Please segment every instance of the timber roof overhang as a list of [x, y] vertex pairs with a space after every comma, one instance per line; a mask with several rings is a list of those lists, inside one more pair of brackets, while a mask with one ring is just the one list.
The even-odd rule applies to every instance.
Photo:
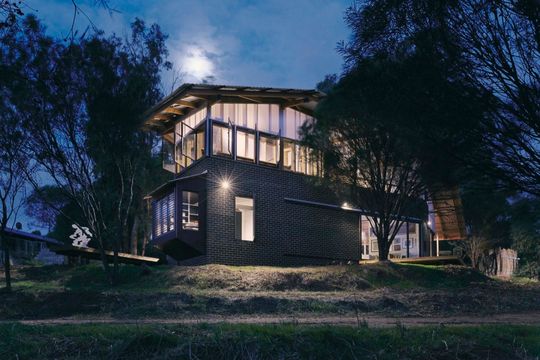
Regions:
[[218, 101], [229, 102], [256, 103], [269, 103], [280, 104], [312, 115], [320, 99], [326, 95], [316, 90], [243, 86], [199, 84], [185, 83], [154, 106], [144, 114], [144, 120], [145, 128], [163, 133], [182, 118], [196, 111], [206, 104], [211, 104]]

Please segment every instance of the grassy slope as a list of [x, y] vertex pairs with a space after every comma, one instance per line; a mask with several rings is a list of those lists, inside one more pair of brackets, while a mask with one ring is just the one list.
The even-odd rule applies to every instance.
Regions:
[[[176, 292], [184, 290], [197, 291], [216, 291], [221, 290], [234, 291], [348, 291], [375, 289], [383, 287], [406, 288], [461, 288], [477, 283], [486, 283], [489, 279], [474, 271], [463, 267], [408, 265], [380, 265], [375, 264], [360, 266], [337, 266], [286, 268], [264, 267], [238, 267], [218, 265], [212, 265], [197, 267], [154, 267], [145, 276], [139, 267], [126, 265], [120, 267], [120, 285], [113, 290], [120, 292]], [[71, 268], [60, 266], [43, 266], [22, 268], [18, 271], [13, 285], [14, 289], [28, 292], [51, 291], [106, 291], [112, 289], [107, 285], [102, 269], [96, 264]]]
[[0, 305], [0, 319], [19, 319], [69, 317], [161, 318], [178, 317], [193, 317], [202, 314], [291, 314], [308, 313], [315, 314], [376, 313], [388, 315], [455, 315], [540, 310], [540, 286], [536, 284], [515, 284], [489, 279], [469, 269], [455, 266], [443, 267], [411, 265], [374, 265], [285, 268], [263, 267], [237, 267], [214, 265], [199, 267], [155, 267], [148, 273], [135, 266], [121, 266], [121, 284], [114, 288], [108, 287], [100, 266], [92, 265], [71, 268], [59, 266], [27, 267], [15, 269], [14, 294], [4, 295]]
[[512, 326], [485, 326], [473, 328], [458, 327], [448, 328], [435, 327], [415, 328], [406, 328], [399, 326], [389, 329], [369, 329], [365, 327], [305, 327], [288, 324], [265, 326], [243, 325], [155, 326], [116, 325], [81, 325], [31, 326], [0, 324], [0, 358], [27, 359], [43, 358], [66, 359], [100, 359], [104, 358], [125, 359], [163, 359], [174, 358], [219, 359], [229, 358], [246, 359], [291, 359], [302, 358], [325, 359], [520, 359], [537, 359], [540, 354], [540, 327]]

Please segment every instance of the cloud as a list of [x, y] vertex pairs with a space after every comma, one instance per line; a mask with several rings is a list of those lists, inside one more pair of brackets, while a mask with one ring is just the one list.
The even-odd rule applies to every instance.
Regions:
[[[122, 12], [110, 16], [105, 9], [96, 6], [94, 0], [79, 0], [80, 5], [96, 25], [108, 32], [115, 32], [120, 35], [128, 34], [129, 24], [136, 16], [149, 23], [157, 22], [169, 36], [168, 45], [171, 59], [177, 68], [185, 72], [184, 81], [197, 82], [210, 75], [214, 76], [216, 83], [290, 87], [312, 87], [328, 73], [340, 72], [342, 60], [335, 50], [337, 42], [346, 38], [348, 32], [343, 21], [343, 13], [351, 0], [231, 0], [227, 1], [215, 0], [200, 1], [196, 0], [128, 1], [110, 1], [110, 6]], [[69, 2], [61, 0], [48, 0], [46, 8], [41, 1], [29, 0], [29, 4], [39, 10], [38, 16], [43, 18], [51, 31], [65, 35], [71, 22], [73, 9]], [[80, 15], [78, 27], [85, 28], [89, 23]]]

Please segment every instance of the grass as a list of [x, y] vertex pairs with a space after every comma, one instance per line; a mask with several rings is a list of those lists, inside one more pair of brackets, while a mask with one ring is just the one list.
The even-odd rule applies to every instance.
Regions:
[[435, 327], [406, 328], [397, 324], [394, 328], [376, 329], [364, 327], [308, 327], [291, 324], [269, 325], [208, 325], [186, 326], [124, 325], [64, 325], [28, 326], [17, 324], [1, 324], [0, 329], [0, 358], [5, 359], [167, 359], [297, 359], [301, 358], [318, 359], [523, 359], [537, 359], [540, 355], [540, 327], [526, 326]]
[[13, 294], [2, 294], [0, 305], [0, 319], [27, 319], [65, 317], [158, 318], [195, 317], [200, 315], [273, 314], [345, 314], [368, 313], [403, 316], [431, 316], [472, 314], [487, 315], [497, 312], [513, 312], [540, 311], [540, 284], [499, 281], [488, 278], [473, 270], [458, 266], [431, 266], [396, 264], [380, 265], [304, 267], [292, 268], [260, 267], [239, 267], [216, 265], [193, 267], [174, 267], [158, 266], [146, 271], [139, 267], [126, 265], [120, 266], [120, 284], [114, 288], [108, 285], [103, 271], [97, 263], [78, 267], [56, 266], [30, 266], [14, 268]]
[[[382, 288], [386, 287], [399, 288], [426, 288], [430, 289], [467, 287], [473, 283], [484, 283], [490, 280], [479, 273], [466, 268], [453, 266], [434, 266], [397, 264], [385, 265], [370, 264], [361, 266], [337, 266], [286, 268], [266, 267], [238, 267], [218, 265], [212, 265], [197, 267], [175, 267], [159, 266], [151, 268], [150, 274], [144, 275], [140, 267], [128, 265], [121, 265], [119, 275], [120, 285], [111, 290], [118, 292], [175, 292], [183, 290], [195, 291], [216, 290], [239, 291], [350, 291]], [[15, 276], [13, 287], [17, 290], [30, 292], [51, 291], [107, 291], [111, 289], [100, 266], [95, 264], [70, 268], [62, 266], [25, 267], [18, 270]]]

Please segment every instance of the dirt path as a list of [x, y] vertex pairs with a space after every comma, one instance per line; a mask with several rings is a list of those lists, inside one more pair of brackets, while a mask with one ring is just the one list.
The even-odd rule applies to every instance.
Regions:
[[365, 324], [371, 327], [388, 327], [400, 324], [407, 326], [442, 325], [456, 325], [469, 326], [495, 324], [530, 325], [540, 325], [540, 312], [533, 313], [501, 314], [478, 317], [464, 316], [438, 317], [397, 317], [363, 316], [358, 317], [354, 316], [274, 316], [217, 316], [193, 318], [159, 319], [118, 319], [112, 318], [90, 319], [63, 318], [36, 320], [2, 321], [1, 323], [11, 323], [16, 322], [27, 325], [51, 325], [64, 324], [68, 325], [81, 324], [180, 324], [189, 325], [205, 323], [210, 324], [226, 323], [235, 324], [274, 324], [287, 323], [309, 325], [328, 325], [355, 326]]

